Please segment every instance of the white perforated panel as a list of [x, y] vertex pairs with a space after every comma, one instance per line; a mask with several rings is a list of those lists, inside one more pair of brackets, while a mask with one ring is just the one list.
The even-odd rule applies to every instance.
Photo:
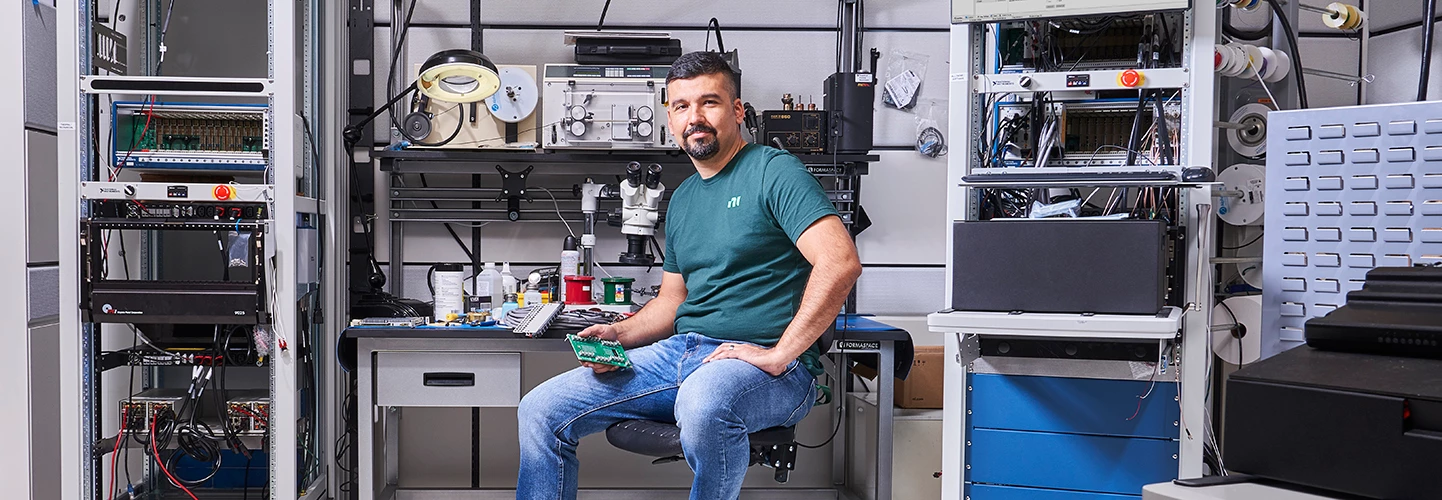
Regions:
[[1303, 340], [1303, 325], [1308, 318], [1323, 315], [1344, 304], [1346, 292], [1361, 289], [1367, 270], [1380, 266], [1406, 266], [1422, 262], [1442, 261], [1442, 101], [1279, 112], [1269, 114], [1267, 200], [1264, 266], [1263, 349], [1268, 356]]

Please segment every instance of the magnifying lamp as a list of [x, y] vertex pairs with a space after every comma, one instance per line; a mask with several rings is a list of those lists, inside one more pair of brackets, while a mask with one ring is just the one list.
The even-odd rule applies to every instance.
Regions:
[[428, 58], [422, 66], [415, 86], [421, 93], [436, 100], [455, 103], [469, 103], [481, 101], [491, 96], [499, 89], [501, 82], [496, 65], [483, 54], [468, 49], [452, 49], [439, 52]]
[[[436, 53], [428, 58], [422, 66], [419, 77], [414, 84], [415, 89], [430, 98], [453, 103], [473, 103], [481, 101], [496, 93], [502, 83], [496, 65], [481, 53], [464, 49], [451, 49]], [[362, 138], [362, 130], [377, 117], [406, 97], [410, 92], [401, 92], [358, 123], [345, 128], [342, 133], [346, 149], [351, 150]]]

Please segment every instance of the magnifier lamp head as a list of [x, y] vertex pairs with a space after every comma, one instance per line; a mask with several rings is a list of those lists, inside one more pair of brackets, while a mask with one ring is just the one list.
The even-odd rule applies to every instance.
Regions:
[[499, 88], [501, 83], [496, 65], [481, 53], [465, 49], [452, 49], [439, 52], [428, 58], [422, 66], [416, 85], [420, 92], [434, 99], [454, 103], [468, 103], [481, 101], [494, 94]]

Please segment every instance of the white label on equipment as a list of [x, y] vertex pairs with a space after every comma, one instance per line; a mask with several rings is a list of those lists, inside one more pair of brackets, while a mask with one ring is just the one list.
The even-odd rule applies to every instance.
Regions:
[[57, 128], [62, 131], [72, 131], [76, 130], [76, 126], [75, 122], [59, 122]]
[[873, 83], [873, 75], [868, 73], [857, 73], [855, 79], [855, 83]]

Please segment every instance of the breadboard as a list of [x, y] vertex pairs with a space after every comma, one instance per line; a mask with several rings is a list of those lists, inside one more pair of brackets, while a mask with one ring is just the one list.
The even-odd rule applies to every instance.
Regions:
[[562, 310], [564, 304], [556, 303], [547, 303], [531, 309], [514, 329], [514, 333], [524, 334], [530, 337], [541, 337], [553, 321], [558, 317]]
[[591, 337], [581, 337], [573, 334], [566, 337], [571, 344], [578, 359], [583, 362], [597, 363], [629, 368], [631, 363], [619, 342]]

